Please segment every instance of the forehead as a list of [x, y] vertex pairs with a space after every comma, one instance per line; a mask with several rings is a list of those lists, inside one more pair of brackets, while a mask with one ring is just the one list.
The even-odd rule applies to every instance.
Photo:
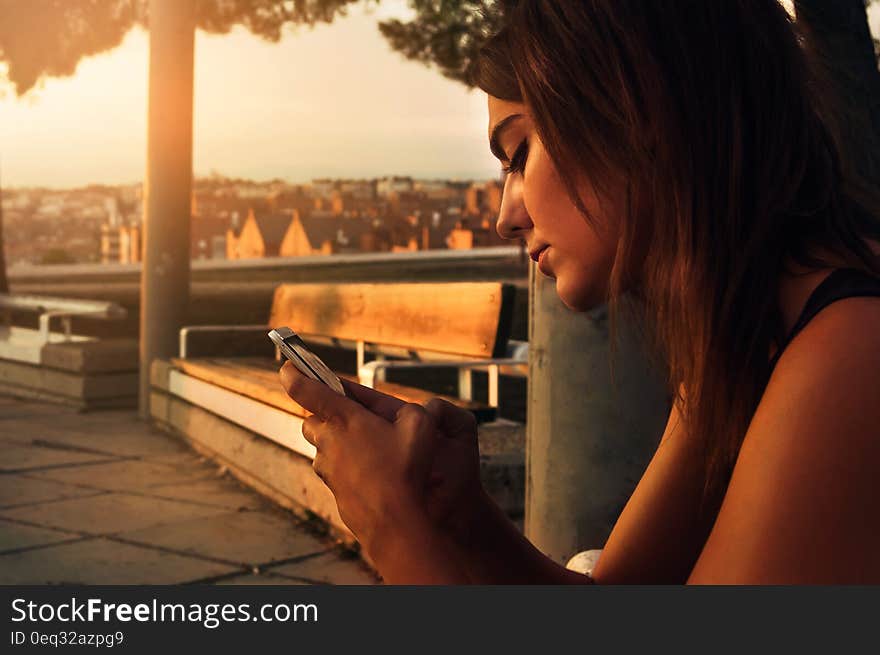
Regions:
[[488, 130], [490, 134], [496, 125], [506, 117], [513, 114], [526, 114], [526, 106], [522, 103], [502, 100], [490, 95], [488, 98], [488, 112], [489, 118]]

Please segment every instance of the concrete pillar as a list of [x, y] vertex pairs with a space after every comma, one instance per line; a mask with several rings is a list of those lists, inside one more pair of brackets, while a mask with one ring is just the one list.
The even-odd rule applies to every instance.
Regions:
[[530, 265], [529, 362], [526, 458], [526, 492], [525, 535], [546, 554], [562, 564], [577, 551], [602, 548], [614, 524], [658, 444], [668, 417], [667, 399], [661, 376], [650, 368], [644, 349], [623, 320], [618, 321], [618, 337], [614, 363], [614, 386], [611, 381], [608, 311], [604, 306], [583, 314], [571, 311], [558, 299], [554, 282]]
[[183, 323], [188, 303], [190, 266], [189, 252], [192, 169], [192, 133], [194, 38], [195, 25], [194, 0], [149, 0], [150, 46], [147, 161], [145, 192], [144, 258], [141, 285], [140, 340], [140, 416], [149, 418], [149, 394], [150, 364], [154, 359], [172, 356], [177, 352], [178, 332]]

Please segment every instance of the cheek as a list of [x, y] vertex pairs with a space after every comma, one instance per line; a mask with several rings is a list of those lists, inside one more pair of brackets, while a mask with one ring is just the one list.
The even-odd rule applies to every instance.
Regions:
[[[537, 236], [552, 246], [549, 259], [556, 281], [557, 293], [562, 301], [573, 310], [584, 311], [605, 302], [617, 242], [612, 233], [599, 232], [583, 217], [570, 199], [566, 188], [546, 152], [540, 147], [530, 153], [522, 189], [524, 205], [534, 225]], [[584, 202], [595, 220], [603, 221], [607, 219], [592, 197], [585, 197]]]
[[523, 203], [538, 232], [549, 239], [551, 230], [558, 224], [558, 217], [562, 214], [577, 210], [570, 201], [564, 185], [551, 159], [538, 140], [533, 139], [538, 143], [530, 148], [522, 188]]

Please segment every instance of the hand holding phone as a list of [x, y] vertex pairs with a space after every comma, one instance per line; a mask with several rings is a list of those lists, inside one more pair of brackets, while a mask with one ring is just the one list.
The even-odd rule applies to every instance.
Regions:
[[323, 383], [341, 395], [346, 396], [344, 387], [338, 377], [313, 353], [307, 347], [300, 337], [288, 327], [280, 327], [270, 331], [268, 335], [286, 358], [302, 373], [308, 377]]

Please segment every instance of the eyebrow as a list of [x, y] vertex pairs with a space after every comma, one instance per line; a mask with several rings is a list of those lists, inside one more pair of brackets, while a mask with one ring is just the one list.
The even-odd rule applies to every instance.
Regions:
[[515, 120], [523, 117], [523, 114], [511, 114], [497, 123], [492, 130], [489, 142], [489, 146], [490, 150], [495, 157], [501, 161], [508, 161], [508, 157], [499, 144], [499, 138], [502, 130]]

